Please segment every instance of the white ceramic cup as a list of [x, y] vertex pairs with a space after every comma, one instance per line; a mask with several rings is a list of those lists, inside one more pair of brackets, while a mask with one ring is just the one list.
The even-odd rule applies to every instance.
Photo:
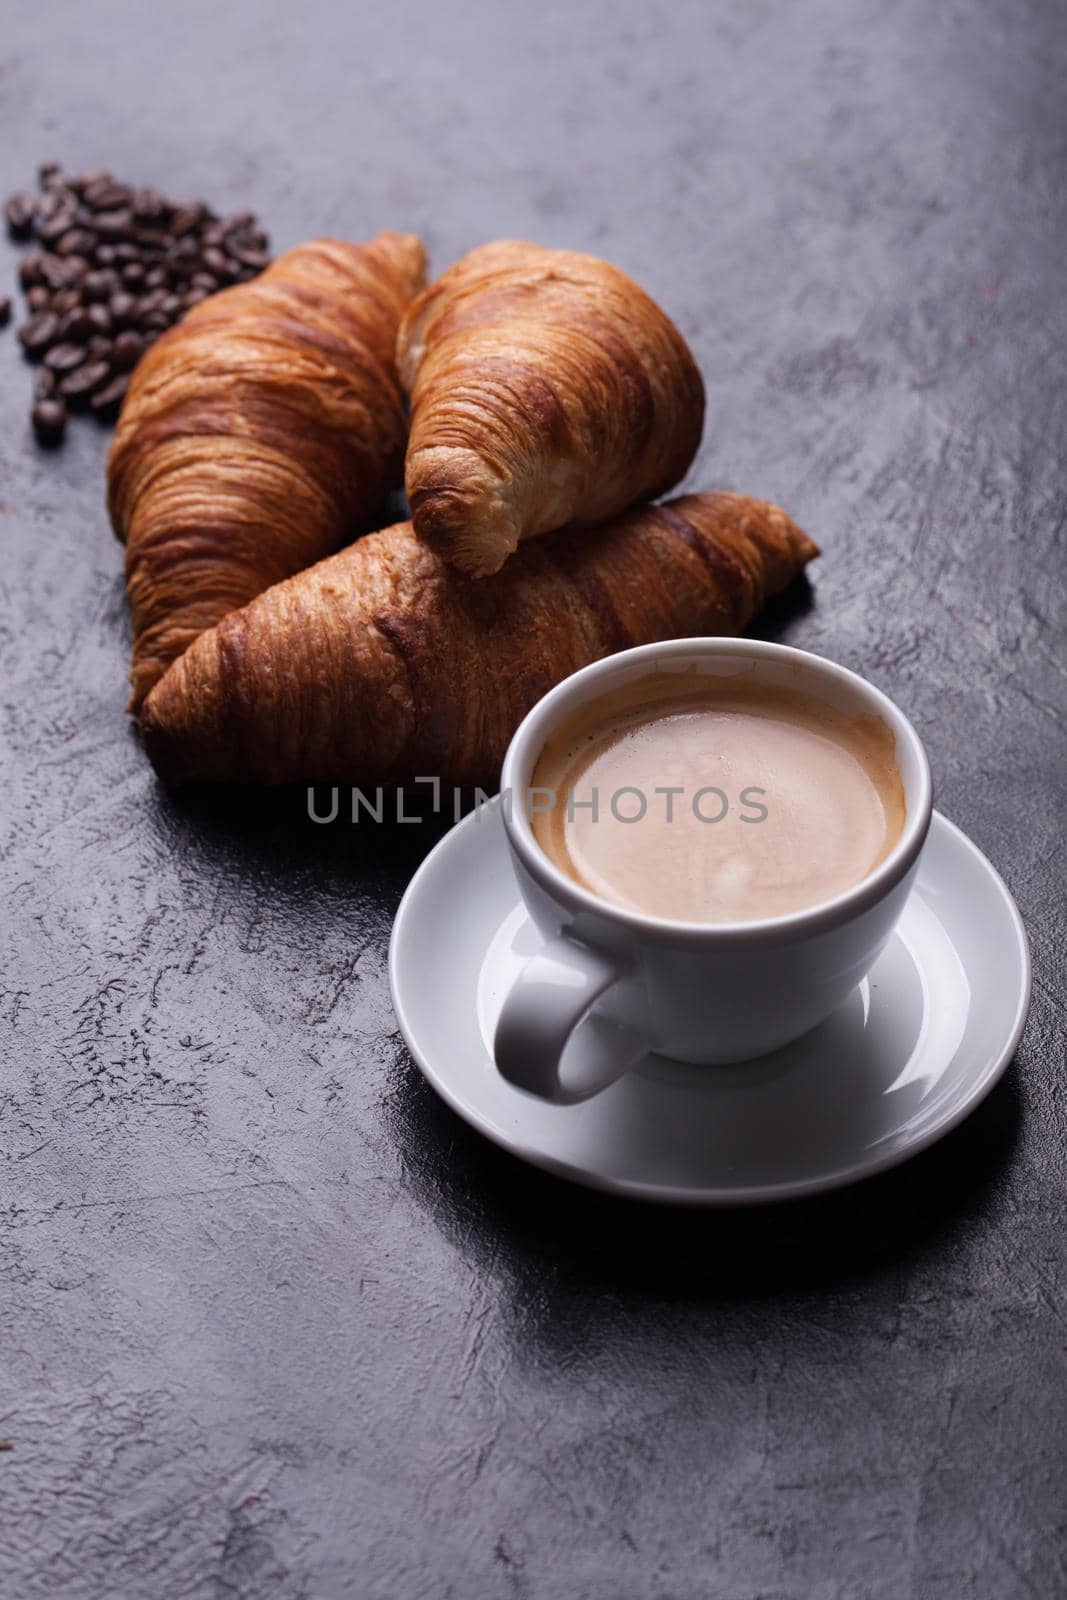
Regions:
[[[527, 911], [546, 942], [527, 963], [505, 999], [493, 1040], [496, 1066], [511, 1085], [556, 1104], [575, 1103], [600, 1090], [649, 1051], [692, 1064], [734, 1063], [761, 1056], [805, 1034], [837, 1008], [864, 977], [887, 941], [909, 894], [932, 816], [932, 784], [925, 751], [912, 725], [885, 695], [851, 671], [820, 657], [773, 643], [712, 637], [638, 647], [594, 663], [561, 682], [530, 711], [511, 740], [502, 771], [503, 816], [513, 865]], [[868, 877], [832, 899], [783, 916], [755, 921], [701, 924], [670, 920], [609, 903], [565, 875], [539, 847], [530, 822], [531, 784], [536, 762], [550, 734], [574, 713], [634, 681], [684, 674], [690, 684], [694, 671], [712, 677], [780, 684], [850, 714], [875, 714], [891, 729], [906, 805], [904, 827], [892, 850]]]

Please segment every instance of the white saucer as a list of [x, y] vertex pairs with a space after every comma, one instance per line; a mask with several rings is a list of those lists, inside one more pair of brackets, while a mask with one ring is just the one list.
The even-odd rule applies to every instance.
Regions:
[[490, 1049], [497, 1013], [520, 964], [541, 942], [518, 897], [496, 801], [471, 814], [439, 843], [415, 874], [398, 911], [389, 952], [392, 996], [403, 1037], [428, 1082], [468, 1123], [514, 1155], [588, 1186], [651, 1200], [706, 1205], [752, 1204], [791, 1198], [839, 1187], [904, 1161], [958, 1125], [1000, 1078], [1021, 1036], [1031, 991], [1028, 945], [1018, 910], [998, 874], [960, 830], [935, 813], [916, 884], [897, 930], [868, 977], [841, 1009], [804, 1039], [759, 1061], [731, 1067], [694, 1067], [649, 1055], [606, 1090], [580, 1105], [552, 1107], [510, 1087], [496, 1071]]

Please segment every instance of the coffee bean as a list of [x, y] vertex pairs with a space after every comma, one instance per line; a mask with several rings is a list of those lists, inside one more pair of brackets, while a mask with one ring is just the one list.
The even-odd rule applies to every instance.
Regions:
[[53, 446], [60, 443], [64, 435], [67, 418], [66, 408], [61, 401], [50, 398], [38, 402], [34, 407], [31, 416], [32, 423], [38, 442], [45, 446]]
[[82, 295], [88, 301], [106, 301], [119, 285], [119, 275], [112, 269], [105, 268], [90, 271], [82, 282]]
[[166, 331], [170, 324], [169, 319], [160, 311], [154, 311], [143, 317], [140, 324], [141, 328], [147, 333]]
[[182, 298], [185, 309], [190, 310], [197, 305], [201, 303], [209, 297], [208, 291], [201, 288], [188, 290]]
[[134, 367], [144, 350], [144, 340], [133, 330], [126, 330], [118, 335], [112, 346], [112, 365], [114, 370], [125, 373]]
[[148, 187], [134, 190], [132, 201], [133, 214], [138, 223], [152, 223], [163, 217], [167, 209], [160, 192], [156, 189]]
[[137, 288], [143, 283], [145, 275], [145, 267], [139, 262], [130, 262], [121, 269], [121, 282], [129, 288]]
[[98, 236], [103, 242], [125, 242], [132, 239], [134, 230], [132, 213], [129, 208], [125, 207], [120, 209], [97, 213], [94, 224]]
[[78, 255], [65, 257], [67, 282], [72, 286], [78, 286], [90, 270], [90, 263], [86, 258]]
[[90, 400], [91, 410], [99, 416], [106, 417], [113, 414], [118, 410], [126, 394], [129, 382], [129, 374], [121, 373], [93, 395]]
[[61, 320], [57, 336], [62, 340], [80, 344], [86, 343], [95, 331], [88, 308], [78, 305], [67, 313]]
[[31, 313], [41, 311], [47, 307], [51, 297], [49, 291], [42, 285], [37, 285], [26, 291], [26, 298]]
[[86, 170], [71, 180], [71, 187], [80, 194], [84, 194], [90, 187], [110, 180], [110, 175], [105, 170], [98, 168]]
[[57, 213], [70, 205], [70, 198], [67, 192], [61, 189], [54, 189], [41, 194], [35, 202], [37, 219], [38, 223], [52, 219]]
[[57, 338], [59, 327], [59, 319], [53, 311], [41, 311], [30, 317], [18, 331], [18, 338], [27, 354], [33, 357], [43, 354]]
[[147, 290], [154, 291], [166, 287], [167, 281], [167, 274], [161, 267], [154, 267], [145, 274], [144, 285]]
[[224, 279], [228, 277], [230, 264], [221, 249], [214, 246], [210, 246], [202, 252], [202, 261], [204, 268], [217, 279]]
[[109, 308], [112, 326], [117, 329], [123, 329], [129, 327], [135, 312], [136, 302], [132, 295], [119, 291], [111, 297]]
[[65, 341], [54, 345], [48, 350], [44, 358], [45, 364], [50, 370], [58, 374], [64, 374], [70, 372], [84, 360], [85, 350], [77, 344]]
[[40, 281], [53, 292], [70, 285], [70, 276], [66, 263], [62, 258], [49, 253], [43, 256], [39, 268]]
[[53, 161], [47, 161], [40, 164], [37, 170], [38, 180], [42, 187], [61, 176], [60, 163]]
[[72, 204], [60, 209], [50, 218], [38, 222], [37, 236], [43, 243], [53, 246], [69, 230], [73, 227], [75, 218], [75, 209]]
[[19, 268], [19, 280], [22, 287], [28, 289], [42, 282], [41, 273], [41, 265], [44, 259], [44, 253], [36, 250], [30, 252], [23, 258]]
[[229, 248], [231, 256], [244, 266], [252, 269], [257, 272], [262, 270], [269, 264], [269, 256], [265, 250], [231, 245]]
[[59, 392], [73, 408], [87, 404], [91, 395], [108, 383], [111, 375], [107, 362], [104, 360], [86, 361], [59, 382]]
[[176, 209], [170, 223], [170, 230], [176, 239], [189, 234], [197, 229], [203, 218], [203, 207], [197, 204], [190, 206], [186, 206]]
[[105, 208], [104, 203], [113, 186], [113, 180], [110, 174], [102, 173], [94, 178], [92, 182], [85, 184], [80, 191], [87, 205], [95, 210]]
[[70, 287], [61, 290], [51, 296], [49, 309], [59, 316], [63, 316], [81, 303], [81, 296], [76, 288]]
[[33, 195], [26, 191], [21, 191], [11, 196], [5, 204], [4, 215], [9, 234], [13, 239], [20, 240], [29, 238], [32, 234], [36, 211], [36, 203]]
[[97, 302], [89, 305], [86, 314], [88, 318], [93, 332], [98, 335], [107, 336], [112, 332], [112, 322], [109, 309], [106, 304]]
[[93, 252], [93, 261], [99, 267], [111, 267], [115, 265], [118, 259], [117, 255], [118, 245], [96, 243]]
[[98, 360], [104, 360], [110, 365], [112, 353], [112, 340], [101, 334], [94, 334], [89, 340], [87, 348], [90, 355]]
[[219, 288], [218, 280], [209, 273], [197, 271], [190, 281], [191, 288], [204, 290], [206, 294], [211, 294]]
[[172, 320], [179, 315], [183, 308], [183, 303], [181, 297], [172, 293], [165, 296], [158, 307], [161, 313]]
[[112, 181], [107, 184], [93, 185], [90, 191], [86, 190], [85, 199], [95, 212], [108, 214], [129, 209], [132, 220], [132, 208], [133, 192], [129, 186]]
[[131, 242], [127, 242], [112, 246], [106, 245], [99, 247], [100, 252], [108, 251], [115, 264], [121, 265], [140, 260], [140, 253], [136, 244]]
[[59, 238], [55, 245], [55, 252], [62, 257], [83, 256], [93, 250], [95, 242], [93, 234], [86, 230], [76, 227], [72, 227]]
[[6, 326], [10, 320], [11, 312], [11, 302], [9, 297], [0, 295], [0, 327]]
[[53, 396], [56, 388], [56, 379], [54, 374], [47, 369], [42, 367], [37, 372], [34, 383], [34, 394], [35, 400], [44, 400]]

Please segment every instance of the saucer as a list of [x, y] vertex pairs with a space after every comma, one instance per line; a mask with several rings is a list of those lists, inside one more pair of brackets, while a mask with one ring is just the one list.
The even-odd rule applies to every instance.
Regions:
[[[649, 1200], [696, 1205], [742, 1205], [782, 1200], [837, 1188], [897, 1164], [952, 1130], [985, 1097], [1004, 1071], [1021, 1036], [1031, 991], [1028, 945], [1018, 910], [997, 872], [959, 829], [935, 812], [912, 894], [891, 940], [865, 979], [838, 1011], [804, 1038], [768, 1056], [737, 1066], [692, 1066], [648, 1054], [600, 1094], [575, 1106], [552, 1106], [511, 1087], [495, 1069], [490, 1046], [502, 1001], [522, 964], [542, 943], [518, 895], [497, 800], [473, 812], [441, 841], [417, 870], [398, 911], [390, 947], [390, 982], [401, 1033], [426, 1079], [459, 1115], [494, 1142], [526, 1161], [587, 1186]], [[609, 1027], [592, 1011], [571, 1040], [580, 1051], [582, 1031]]]

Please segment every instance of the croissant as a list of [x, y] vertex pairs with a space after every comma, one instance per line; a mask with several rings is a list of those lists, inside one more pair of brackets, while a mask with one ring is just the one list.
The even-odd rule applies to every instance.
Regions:
[[413, 408], [404, 478], [415, 531], [445, 560], [474, 577], [496, 572], [521, 540], [576, 523], [594, 525], [673, 487], [689, 467], [701, 438], [704, 408], [703, 382], [682, 335], [653, 301], [621, 270], [594, 257], [510, 240], [475, 248], [409, 305], [400, 328], [396, 359]]
[[497, 576], [476, 582], [448, 567], [404, 523], [380, 531], [268, 591], [200, 636], [154, 688], [143, 707], [141, 727], [148, 754], [160, 776], [171, 785], [191, 780], [336, 781], [385, 786], [431, 775], [459, 785], [495, 781], [509, 739], [526, 711], [556, 682], [593, 660], [628, 646], [688, 635], [737, 632], [769, 596], [786, 586], [819, 551], [782, 510], [766, 502], [720, 491], [634, 510], [607, 528], [550, 536], [524, 547]]
[[126, 579], [134, 626], [131, 710], [199, 633], [267, 587], [337, 549], [357, 532], [388, 490], [399, 486], [406, 429], [404, 399], [395, 368], [395, 340], [402, 310], [425, 281], [425, 251], [416, 236], [384, 233], [365, 245], [322, 239], [291, 250], [254, 281], [207, 298], [152, 347], [136, 367], [109, 458], [109, 508], [115, 532], [126, 542]]

